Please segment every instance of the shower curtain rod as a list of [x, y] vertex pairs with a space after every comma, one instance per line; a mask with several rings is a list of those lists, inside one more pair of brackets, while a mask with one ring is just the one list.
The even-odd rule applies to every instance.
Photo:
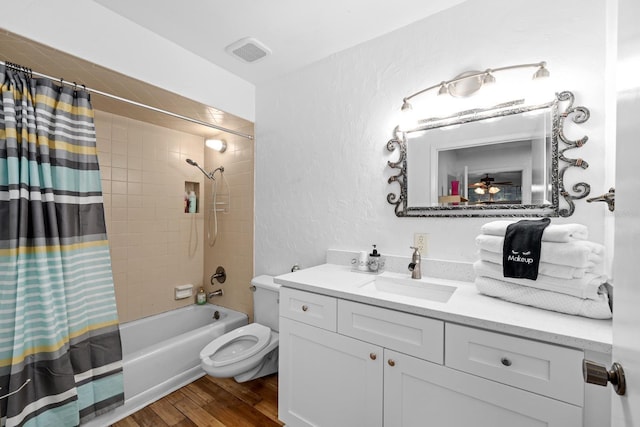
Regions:
[[145, 104], [125, 98], [105, 92], [87, 87], [83, 85], [79, 85], [74, 82], [70, 82], [66, 81], [61, 78], [57, 78], [41, 73], [32, 70], [10, 62], [0, 61], [0, 64], [4, 65], [8, 67], [27, 72], [34, 76], [45, 78], [58, 83], [76, 87], [86, 91], [119, 101], [164, 114], [186, 121], [204, 126], [218, 130], [248, 139], [252, 140], [255, 138], [251, 135], [247, 134], [223, 127], [178, 114]]

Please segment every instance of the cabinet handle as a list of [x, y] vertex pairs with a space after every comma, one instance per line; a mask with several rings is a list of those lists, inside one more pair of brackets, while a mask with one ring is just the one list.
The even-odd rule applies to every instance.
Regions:
[[388, 361], [388, 365], [392, 367], [395, 366], [395, 361], [393, 359], [389, 359]]
[[502, 365], [506, 366], [507, 367], [511, 366], [512, 364], [511, 360], [506, 357], [502, 357], [501, 360]]
[[308, 310], [308, 306], [306, 305], [302, 305], [302, 311], [306, 312]]
[[377, 357], [376, 353], [370, 353], [369, 357], [370, 357], [371, 360], [376, 360], [377, 358]]

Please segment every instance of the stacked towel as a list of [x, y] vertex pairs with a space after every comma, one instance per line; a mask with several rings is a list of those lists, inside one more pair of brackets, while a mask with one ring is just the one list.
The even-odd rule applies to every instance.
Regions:
[[607, 291], [604, 286], [599, 300], [585, 299], [578, 298], [567, 295], [514, 284], [496, 279], [491, 279], [483, 277], [476, 277], [476, 287], [481, 293], [508, 301], [521, 304], [558, 312], [598, 319], [610, 319], [612, 315]]
[[[604, 259], [604, 247], [596, 243], [584, 240], [578, 240], [562, 243], [544, 241], [544, 233], [541, 245], [540, 263], [548, 262], [553, 264], [564, 265], [579, 268], [594, 268], [602, 264]], [[484, 250], [502, 255], [504, 241], [504, 237], [485, 235], [481, 234], [476, 237], [476, 243], [479, 248]]]
[[474, 268], [477, 276], [482, 276], [502, 280], [518, 285], [531, 287], [565, 294], [581, 298], [598, 300], [600, 298], [598, 293], [600, 285], [606, 282], [606, 277], [587, 272], [583, 278], [567, 279], [563, 279], [541, 274], [539, 274], [537, 279], [533, 280], [517, 278], [504, 277], [501, 266], [497, 264], [482, 260], [474, 262]]
[[[556, 278], [565, 279], [583, 278], [587, 272], [598, 274], [602, 274], [601, 264], [592, 263], [588, 263], [586, 267], [582, 268], [574, 267], [567, 265], [554, 264], [547, 262], [541, 262], [539, 265], [539, 274], [547, 276], [551, 276]], [[497, 264], [501, 266], [503, 261], [502, 254], [488, 251], [482, 249], [479, 251], [480, 259], [482, 260]]]
[[[542, 237], [542, 241], [563, 243], [573, 240], [586, 240], [588, 237], [588, 231], [587, 227], [581, 224], [567, 224], [557, 225], [551, 224], [545, 228]], [[504, 237], [507, 227], [517, 221], [510, 221], [504, 220], [502, 221], [493, 221], [482, 226], [481, 229], [482, 234], [500, 236]]]
[[609, 287], [606, 283], [607, 279], [603, 274], [604, 246], [586, 240], [589, 232], [585, 226], [578, 224], [548, 225], [542, 235], [540, 258], [537, 280], [504, 277], [502, 262], [505, 230], [513, 221], [494, 221], [481, 227], [481, 234], [475, 239], [479, 249], [480, 260], [473, 264], [476, 274], [476, 286], [481, 293], [514, 302], [560, 312], [602, 319], [612, 317]]

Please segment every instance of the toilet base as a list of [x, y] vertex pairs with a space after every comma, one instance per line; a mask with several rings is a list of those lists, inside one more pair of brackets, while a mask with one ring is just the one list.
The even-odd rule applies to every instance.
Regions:
[[254, 368], [244, 373], [234, 376], [234, 379], [239, 383], [240, 383], [259, 378], [268, 375], [272, 374], [278, 371], [278, 360], [279, 358], [278, 347], [277, 347], [269, 353], [263, 358], [261, 363]]
[[[277, 332], [270, 331], [271, 337], [270, 341], [263, 349], [247, 358], [243, 358], [237, 357], [237, 361], [221, 366], [215, 367], [208, 354], [210, 350], [207, 346], [200, 354], [201, 360], [201, 367], [207, 374], [213, 377], [226, 378], [233, 377], [238, 382], [243, 382], [271, 374], [277, 372], [278, 364], [279, 336]], [[210, 345], [216, 342], [214, 340]]]

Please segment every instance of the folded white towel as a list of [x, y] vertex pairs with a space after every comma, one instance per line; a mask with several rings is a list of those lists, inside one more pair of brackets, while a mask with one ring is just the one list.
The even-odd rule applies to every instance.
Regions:
[[485, 277], [477, 277], [475, 283], [478, 291], [486, 295], [503, 299], [503, 300], [553, 311], [597, 319], [611, 319], [612, 313], [609, 304], [609, 298], [605, 288], [603, 285], [598, 300], [587, 299], [583, 299], [559, 293], [523, 286], [516, 285], [499, 280]]
[[[538, 272], [543, 275], [564, 279], [583, 278], [586, 273], [602, 274], [602, 268], [594, 263], [589, 263], [589, 266], [584, 268], [579, 268], [566, 265], [562, 265], [545, 262], [540, 262]], [[501, 266], [503, 265], [503, 257], [502, 253], [492, 252], [484, 250], [479, 250], [479, 256], [481, 260], [497, 264]]]
[[[544, 230], [542, 237], [542, 241], [553, 242], [569, 242], [575, 240], [584, 240], [588, 238], [588, 231], [587, 227], [581, 224], [549, 224]], [[504, 236], [507, 228], [511, 224], [512, 224], [518, 221], [502, 220], [498, 220], [487, 223], [481, 226], [481, 233], [489, 235]]]
[[601, 285], [606, 282], [606, 277], [590, 273], [586, 273], [583, 278], [575, 279], [561, 279], [554, 277], [538, 274], [537, 280], [524, 279], [507, 277], [503, 277], [503, 267], [497, 264], [480, 260], [474, 263], [473, 266], [477, 276], [483, 276], [501, 280], [509, 283], [561, 293], [581, 298], [585, 298], [597, 300], [599, 296], [598, 292]]
[[[541, 247], [540, 262], [544, 262], [581, 268], [587, 268], [594, 264], [599, 264], [603, 262], [604, 249], [603, 245], [585, 240], [576, 240], [569, 242], [562, 243], [552, 242], [542, 242]], [[504, 237], [480, 234], [476, 238], [476, 243], [480, 248], [488, 251], [502, 254], [504, 243]]]

